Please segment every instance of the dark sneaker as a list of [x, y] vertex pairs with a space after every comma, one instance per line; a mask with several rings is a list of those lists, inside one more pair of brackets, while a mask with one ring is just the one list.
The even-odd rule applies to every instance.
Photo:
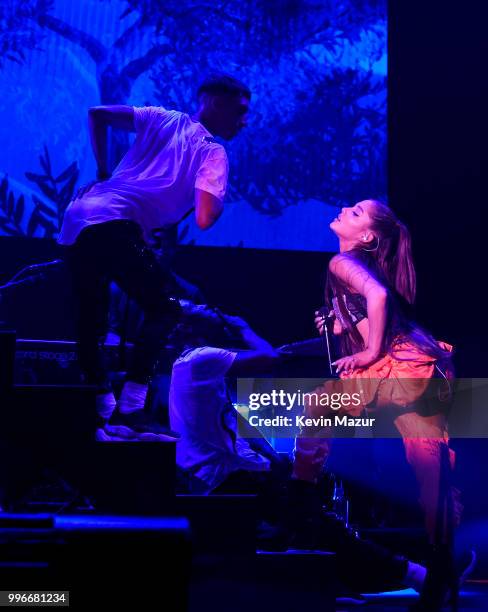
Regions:
[[153, 420], [144, 410], [138, 410], [132, 413], [124, 414], [116, 411], [105, 426], [104, 431], [111, 436], [128, 441], [152, 441], [175, 442], [180, 438], [179, 434]]
[[469, 550], [463, 552], [456, 560], [456, 567], [458, 571], [459, 579], [459, 586], [461, 587], [474, 571], [477, 561], [477, 555], [475, 550]]
[[[458, 592], [469, 577], [470, 577], [474, 570], [477, 562], [477, 556], [475, 550], [465, 550], [455, 560], [455, 567], [458, 578]], [[459, 593], [454, 593], [450, 589], [445, 596], [444, 605], [452, 605], [456, 600]]]
[[95, 440], [98, 442], [127, 442], [127, 439], [112, 435], [105, 431], [104, 427], [99, 427], [95, 433]]
[[354, 593], [350, 593], [344, 594], [340, 596], [336, 597], [336, 605], [340, 605], [357, 606], [364, 605], [367, 603], [367, 599], [363, 595]]
[[473, 571], [476, 564], [477, 558], [475, 551], [469, 551], [456, 559], [453, 567], [453, 561], [448, 552], [445, 546], [439, 546], [433, 557], [434, 562], [428, 573], [418, 601], [417, 603], [410, 607], [411, 612], [436, 612], [447, 606], [456, 611], [459, 594], [459, 589]]

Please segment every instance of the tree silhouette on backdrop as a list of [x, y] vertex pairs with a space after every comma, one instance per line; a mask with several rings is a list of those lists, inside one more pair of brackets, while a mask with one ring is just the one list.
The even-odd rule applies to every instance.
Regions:
[[[375, 40], [369, 47], [371, 62], [379, 60], [385, 49], [385, 0], [188, 0], [120, 0], [120, 18], [126, 29], [108, 46], [91, 33], [72, 26], [55, 15], [53, 0], [14, 0], [0, 7], [0, 64], [10, 61], [22, 64], [33, 50], [42, 50], [45, 39], [51, 32], [75, 45], [92, 59], [101, 104], [124, 104], [129, 100], [135, 81], [146, 72], [154, 82], [154, 99], [148, 102], [191, 111], [196, 79], [204, 72], [217, 69], [231, 72], [248, 83], [255, 94], [252, 110], [252, 127], [242, 133], [239, 146], [229, 148], [232, 173], [230, 199], [243, 199], [262, 214], [277, 217], [285, 208], [308, 198], [320, 199], [339, 206], [365, 194], [379, 195], [373, 188], [385, 185], [385, 119], [384, 80], [367, 69], [353, 70], [341, 59], [346, 43], [350, 53], [364, 44], [368, 35]], [[128, 143], [126, 134], [114, 130], [112, 135], [111, 158], [115, 164], [125, 151]]]

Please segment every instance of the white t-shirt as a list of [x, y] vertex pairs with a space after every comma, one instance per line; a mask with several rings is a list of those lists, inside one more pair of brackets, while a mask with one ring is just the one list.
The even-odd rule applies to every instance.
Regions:
[[176, 446], [177, 464], [190, 472], [208, 485], [208, 492], [219, 485], [233, 472], [238, 470], [261, 471], [270, 469], [270, 461], [251, 449], [248, 443], [237, 435], [235, 413], [226, 390], [225, 377], [236, 356], [235, 352], [213, 347], [200, 347], [185, 353], [174, 362], [169, 397], [169, 412], [171, 428], [182, 435]]
[[58, 240], [60, 244], [69, 245], [74, 243], [82, 229], [90, 225], [118, 219], [127, 219], [135, 221], [142, 227], [145, 237], [149, 238], [152, 230], [179, 222], [194, 207], [194, 189], [198, 188], [224, 200], [228, 176], [228, 161], [224, 147], [214, 141], [211, 135], [202, 124], [191, 119], [189, 115], [175, 111], [168, 111], [161, 107], [134, 107], [135, 141], [116, 169], [110, 179], [96, 184], [85, 196], [70, 203], [67, 208]]

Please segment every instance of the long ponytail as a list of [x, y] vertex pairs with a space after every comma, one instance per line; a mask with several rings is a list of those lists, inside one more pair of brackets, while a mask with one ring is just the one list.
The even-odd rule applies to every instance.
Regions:
[[394, 259], [394, 285], [396, 290], [409, 304], [413, 304], [415, 300], [416, 290], [416, 275], [413, 261], [411, 245], [411, 238], [410, 233], [405, 225], [397, 220], [398, 234], [398, 244], [396, 256]]

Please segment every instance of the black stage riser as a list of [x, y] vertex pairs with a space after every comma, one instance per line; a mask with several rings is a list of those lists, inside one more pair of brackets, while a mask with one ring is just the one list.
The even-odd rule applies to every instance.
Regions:
[[16, 341], [15, 331], [10, 330], [0, 330], [0, 403], [5, 395], [10, 392], [13, 384], [14, 376], [14, 360]]
[[51, 526], [36, 527], [37, 518], [10, 516], [6, 527], [0, 516], [0, 580], [4, 588], [11, 590], [70, 590], [70, 609], [80, 610], [103, 609], [137, 609], [142, 610], [163, 609], [182, 611], [187, 610], [187, 597], [191, 555], [188, 524], [183, 519], [160, 519], [152, 520], [127, 517], [116, 519], [112, 517], [51, 517]]
[[95, 441], [96, 422], [94, 389], [86, 386], [71, 387], [17, 386], [0, 407], [0, 449], [3, 469], [5, 494], [9, 502], [19, 500], [41, 479], [47, 470], [60, 476], [83, 495], [89, 497], [97, 511], [120, 514], [132, 513], [158, 515], [167, 513], [171, 507], [174, 493], [175, 467], [175, 445], [171, 443], [121, 442], [113, 443]]

